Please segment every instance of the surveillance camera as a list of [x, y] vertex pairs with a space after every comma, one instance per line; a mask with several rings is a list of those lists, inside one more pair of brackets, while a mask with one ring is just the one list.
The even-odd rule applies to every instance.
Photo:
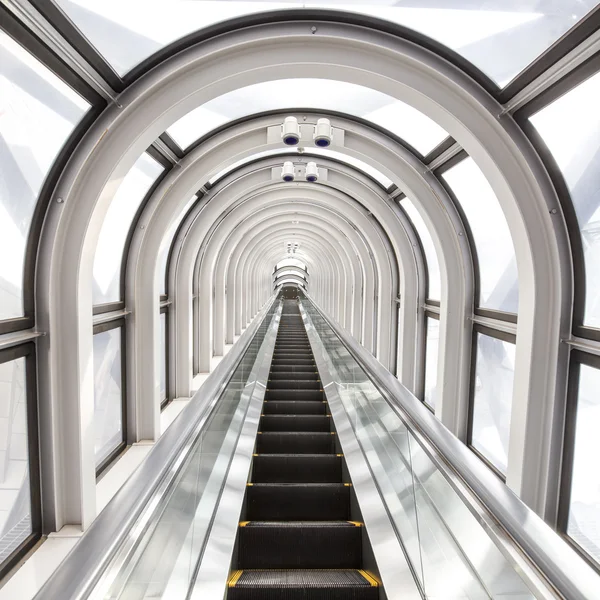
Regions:
[[294, 165], [291, 161], [287, 161], [283, 164], [281, 176], [282, 180], [286, 182], [290, 182], [294, 181], [295, 177]]
[[314, 134], [313, 138], [316, 146], [324, 148], [330, 146], [332, 141], [332, 137], [333, 131], [329, 119], [321, 118], [320, 120], [319, 118], [315, 127]]
[[284, 144], [290, 146], [294, 146], [298, 144], [300, 140], [300, 131], [297, 119], [294, 117], [286, 117], [282, 126], [282, 140]]
[[310, 182], [314, 182], [318, 181], [319, 177], [319, 173], [318, 168], [315, 162], [308, 162], [306, 168], [306, 181]]

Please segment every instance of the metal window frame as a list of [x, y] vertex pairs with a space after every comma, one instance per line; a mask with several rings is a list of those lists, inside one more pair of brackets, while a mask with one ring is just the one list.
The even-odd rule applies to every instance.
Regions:
[[123, 315], [116, 318], [105, 322], [98, 323], [93, 326], [93, 335], [95, 335], [116, 329], [120, 329], [121, 333], [121, 405], [122, 412], [121, 415], [122, 442], [104, 459], [99, 464], [95, 465], [96, 475], [97, 479], [101, 477], [104, 473], [124, 451], [128, 447], [127, 432], [128, 425], [127, 420], [127, 342], [126, 319]]
[[174, 399], [170, 392], [169, 380], [170, 372], [169, 366], [170, 346], [170, 312], [169, 308], [170, 304], [167, 300], [163, 305], [161, 299], [161, 305], [159, 315], [165, 315], [165, 338], [163, 341], [165, 345], [165, 391], [165, 398], [160, 398], [160, 410], [163, 411]]
[[[570, 242], [574, 277], [573, 322], [572, 329], [574, 335], [596, 341], [600, 341], [600, 329], [584, 325], [586, 294], [586, 267], [580, 226], [567, 182], [551, 151], [533, 124], [529, 119], [561, 97], [569, 93], [586, 80], [600, 72], [600, 54], [596, 54], [532, 100], [513, 115], [515, 120], [528, 137], [545, 166], [555, 189], [566, 224]], [[596, 13], [600, 20], [600, 4]]]
[[565, 424], [561, 471], [557, 531], [577, 552], [586, 562], [600, 574], [600, 562], [594, 558], [567, 533], [571, 500], [576, 436], [577, 414], [579, 401], [580, 365], [585, 365], [600, 370], [600, 356], [587, 353], [573, 348], [570, 353], [570, 364], [569, 369]]
[[517, 338], [515, 334], [497, 330], [477, 323], [473, 323], [472, 333], [471, 354], [471, 366], [469, 392], [468, 413], [467, 436], [466, 445], [488, 468], [506, 484], [506, 474], [501, 472], [492, 462], [473, 446], [472, 433], [473, 435], [473, 423], [475, 399], [476, 368], [477, 364], [477, 340], [479, 334], [486, 336], [516, 345]]
[[16, 361], [21, 358], [25, 358], [25, 381], [27, 424], [28, 468], [30, 495], [30, 506], [32, 533], [20, 543], [0, 566], [0, 579], [6, 576], [20, 561], [23, 557], [37, 542], [42, 536], [41, 472], [40, 467], [40, 450], [39, 441], [37, 383], [36, 360], [36, 342], [28, 342], [20, 345], [0, 350], [0, 364]]

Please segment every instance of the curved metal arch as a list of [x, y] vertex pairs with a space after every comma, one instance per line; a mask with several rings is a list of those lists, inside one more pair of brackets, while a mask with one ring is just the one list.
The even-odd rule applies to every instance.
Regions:
[[[442, 285], [440, 331], [440, 354], [438, 379], [442, 393], [437, 406], [438, 414], [444, 423], [462, 439], [466, 439], [466, 420], [469, 373], [471, 333], [470, 322], [463, 316], [471, 314], [473, 307], [473, 279], [471, 255], [466, 236], [462, 235], [463, 226], [455, 206], [438, 179], [422, 164], [418, 158], [380, 133], [361, 127], [355, 123], [333, 120], [333, 124], [346, 129], [346, 147], [337, 149], [353, 152], [356, 156], [386, 172], [395, 183], [410, 193], [416, 206], [421, 207], [423, 219], [430, 227], [442, 274]], [[401, 346], [398, 352], [402, 382], [410, 388], [415, 374], [415, 369], [406, 363], [417, 355], [411, 351], [404, 360]], [[424, 312], [419, 308], [416, 337], [422, 344]], [[405, 216], [391, 200], [387, 199], [391, 209], [398, 213], [397, 217], [406, 221]], [[404, 294], [404, 302], [400, 305], [411, 315], [418, 311], [405, 304], [410, 295]], [[245, 133], [236, 131], [230, 133], [240, 142]], [[424, 265], [424, 259], [415, 252], [415, 259], [419, 265]], [[419, 296], [420, 306], [424, 300], [424, 293], [422, 285]], [[404, 227], [407, 232], [413, 227], [407, 222]], [[408, 328], [403, 338], [412, 337]], [[453, 294], [447, 294], [451, 281]], [[274, 122], [266, 120], [266, 127]], [[279, 116], [284, 119], [285, 113]]]
[[[278, 185], [279, 189], [273, 190], [270, 188], [266, 188], [259, 194], [253, 194], [255, 199], [268, 194], [280, 204], [290, 199], [296, 199], [297, 188], [282, 187]], [[352, 220], [354, 224], [360, 227], [370, 227], [371, 223], [358, 213], [352, 208], [348, 208], [346, 212], [351, 211], [347, 214], [354, 215]], [[305, 198], [314, 197], [315, 201], [323, 191], [318, 190], [313, 186], [309, 186], [303, 193]], [[389, 257], [386, 251], [383, 247], [380, 253], [380, 260], [374, 264], [379, 264], [379, 271], [383, 268], [381, 261]], [[364, 240], [367, 247], [369, 246], [376, 248], [381, 242], [372, 236], [370, 236], [371, 241]], [[296, 203], [297, 207], [303, 206], [302, 198], [297, 198]], [[329, 200], [327, 210], [331, 210], [332, 202], [333, 201]], [[382, 272], [380, 271], [379, 279], [382, 279]], [[304, 212], [311, 210], [304, 207]], [[387, 282], [384, 283], [387, 288]], [[363, 222], [361, 226], [361, 218]]]
[[307, 282], [302, 278], [296, 275], [290, 275], [278, 282], [274, 282], [273, 287], [273, 292], [279, 287], [286, 284], [286, 283], [293, 282], [307, 290]]
[[[270, 198], [264, 198], [258, 196], [240, 206], [241, 213], [232, 210], [228, 216], [232, 222], [231, 229], [238, 229], [240, 234], [253, 227], [257, 227], [256, 222], [264, 216], [259, 211], [261, 206], [267, 205], [266, 213], [284, 213], [283, 219], [290, 221], [289, 213], [293, 211], [294, 207], [287, 208], [281, 205], [269, 208], [267, 204], [271, 204]], [[204, 290], [212, 289], [210, 282], [212, 275], [212, 269], [219, 247], [214, 245], [206, 250], [210, 254], [206, 260], [210, 260], [209, 270], [204, 269], [204, 275], [200, 278], [199, 294]], [[327, 224], [327, 217], [330, 222], [337, 222], [337, 227], [343, 229], [345, 228], [349, 236], [354, 234], [349, 224], [345, 224], [343, 220], [333, 212], [327, 210], [320, 218]], [[209, 325], [210, 306], [210, 298], [205, 295], [205, 305], [198, 325], [206, 329]], [[205, 344], [204, 351], [200, 355], [204, 362], [209, 361], [208, 350]], [[251, 296], [255, 303], [249, 308], [252, 315], [256, 310], [256, 296]], [[318, 213], [323, 211], [314, 207], [311, 213]], [[311, 215], [310, 209], [305, 218], [317, 218]], [[302, 229], [301, 225], [296, 225], [291, 229]], [[220, 284], [215, 288], [221, 291], [223, 286]], [[246, 317], [248, 317], [248, 305], [246, 305]], [[245, 293], [242, 298], [247, 298], [249, 294]], [[195, 252], [195, 248], [191, 247], [190, 252]], [[270, 269], [267, 269], [267, 273], [270, 277]], [[295, 204], [299, 209], [300, 203]], [[202, 264], [206, 265], [205, 259]], [[330, 309], [335, 308], [331, 305]]]
[[274, 281], [285, 273], [291, 271], [291, 274], [294, 274], [304, 279], [308, 282], [309, 276], [307, 271], [299, 267], [289, 265], [291, 266], [285, 266], [278, 269], [274, 269], [273, 274], [273, 279]]
[[[405, 263], [410, 260], [410, 265], [409, 269], [403, 268], [404, 271], [402, 281], [407, 282], [416, 282], [417, 278], [415, 274], [410, 274], [410, 269], [414, 268], [414, 261], [413, 248], [410, 242], [407, 238], [403, 247], [401, 246], [403, 253], [402, 257], [397, 257], [396, 260]], [[344, 190], [349, 197], [356, 199], [358, 194], [362, 194], [366, 193], [364, 188], [356, 190]], [[398, 238], [402, 237], [406, 238], [406, 234], [404, 230], [397, 225], [396, 226], [396, 230], [392, 227], [391, 231], [396, 234], [396, 241], [398, 244]], [[282, 192], [288, 193], [291, 188], [288, 184], [283, 184], [279, 183], [275, 184], [270, 183], [272, 186], [282, 190]], [[234, 187], [243, 183], [243, 190], [251, 186], [244, 180], [243, 182], [236, 180], [226, 188]], [[370, 204], [370, 208], [376, 212], [378, 212], [376, 205], [379, 200], [380, 202], [380, 197], [374, 195], [372, 204]], [[380, 236], [384, 244], [389, 244], [393, 245], [382, 229], [382, 233]], [[390, 306], [396, 294], [396, 291], [389, 294], [382, 292], [381, 296], [390, 298]], [[320, 186], [309, 185], [307, 189], [312, 191], [316, 190], [320, 190], [324, 189]], [[383, 214], [380, 218], [386, 218], [388, 225], [387, 229], [389, 230], [389, 225], [390, 217], [394, 217], [393, 213], [390, 215]], [[395, 250], [391, 246], [388, 249], [389, 256], [395, 256]], [[408, 287], [405, 285], [402, 291], [403, 291], [405, 298], [409, 295], [407, 292]], [[405, 218], [404, 220], [403, 227], [410, 227], [410, 225]], [[408, 350], [411, 355], [414, 355], [414, 346]], [[410, 317], [413, 318], [415, 310], [406, 311], [410, 313]], [[394, 283], [395, 276], [394, 272], [391, 273], [392, 281]], [[340, 178], [346, 179], [342, 173], [339, 173]], [[376, 218], [374, 222], [377, 227], [379, 222]], [[412, 304], [407, 301], [407, 305], [412, 308]], [[254, 192], [254, 188], [250, 188], [253, 193], [258, 193], [258, 191]], [[268, 189], [265, 185], [261, 189], [265, 190]], [[366, 216], [371, 213], [365, 211]], [[397, 284], [393, 283], [393, 287], [395, 288]], [[389, 307], [387, 307], [386, 311], [389, 311]], [[408, 330], [407, 325], [404, 330]], [[382, 359], [387, 363], [387, 359]], [[413, 294], [416, 292], [411, 292], [409, 293]], [[270, 165], [267, 166], [270, 170]], [[330, 186], [334, 188], [336, 186]], [[360, 204], [360, 198], [359, 200], [359, 206]], [[396, 243], [396, 249], [398, 246]], [[389, 347], [389, 340], [388, 342], [387, 341]]]
[[[513, 121], [502, 115], [498, 105], [458, 69], [413, 45], [372, 32], [330, 23], [319, 25], [319, 36], [311, 35], [296, 23], [238, 31], [180, 53], [134, 84], [122, 98], [122, 106], [108, 108], [83, 141], [56, 188], [55, 196], [66, 200], [57, 207], [53, 203], [45, 223], [37, 274], [38, 326], [51, 332], [53, 346], [42, 341], [41, 380], [49, 382], [49, 414], [58, 398], [68, 406], [57, 413], [78, 415], [74, 425], [62, 420], [63, 438], [81, 451], [73, 458], [63, 456], [73, 494], [53, 516], [56, 523], [81, 521], [86, 526], [93, 514], [93, 475], [81, 472], [81, 454], [91, 461], [93, 448], [81, 437], [81, 427], [90, 425], [91, 413], [81, 405], [81, 399], [91, 397], [92, 383], [82, 366], [89, 364], [91, 353], [91, 316], [84, 316], [90, 305], [90, 262], [100, 225], [111, 198], [101, 196], [109, 179], [120, 178], [166, 125], [212, 95], [242, 84], [251, 71], [253, 82], [283, 73], [292, 62], [299, 77], [305, 72], [317, 76], [334, 71], [334, 78], [352, 80], [358, 73], [366, 84], [419, 107], [445, 127], [473, 157], [491, 183], [504, 210], [515, 241], [520, 279], [529, 284], [522, 286], [521, 309], [533, 319], [519, 319], [513, 441], [511, 445], [511, 462], [522, 466], [509, 469], [509, 482], [533, 507], [541, 509], [546, 500], [537, 496], [536, 489], [547, 489], [545, 484], [526, 489], [525, 470], [544, 475], [551, 450], [538, 453], [544, 430], [551, 428], [556, 411], [533, 399], [547, 399], [552, 405], [556, 399], [558, 352], [561, 329], [568, 330], [571, 274], [570, 259], [560, 248], [568, 246], [565, 224], [548, 216], [556, 204], [554, 191], [537, 155]], [[50, 465], [46, 489], [56, 490], [59, 484]], [[522, 423], [531, 423], [527, 440], [537, 452], [529, 452], [522, 431]], [[244, 73], [232, 58], [232, 52], [244, 57]], [[54, 446], [45, 455], [61, 454], [60, 446]], [[208, 52], [212, 58], [210, 67], [203, 62]], [[268, 39], [270, 53], [260, 43]], [[395, 80], [398, 72], [403, 73], [403, 82]], [[64, 323], [74, 323], [75, 327], [60, 327]], [[529, 198], [519, 205], [518, 198]]]

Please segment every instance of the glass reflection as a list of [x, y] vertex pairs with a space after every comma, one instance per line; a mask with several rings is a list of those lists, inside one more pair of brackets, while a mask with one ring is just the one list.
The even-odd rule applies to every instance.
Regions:
[[480, 285], [479, 302], [480, 307], [512, 313], [518, 313], [518, 275], [514, 247], [506, 219], [495, 194], [485, 176], [470, 157], [442, 174], [456, 196], [464, 212], [473, 236], [479, 265], [479, 281]]
[[428, 274], [428, 286], [427, 298], [437, 300], [441, 300], [441, 279], [439, 263], [433, 240], [428, 228], [419, 211], [407, 196], [401, 200], [400, 204], [405, 211], [417, 233], [424, 251]]
[[418, 2], [396, 3], [389, 0], [343, 0], [339, 2], [257, 1], [239, 1], [131, 0], [124, 3], [117, 0], [56, 0], [68, 15], [120, 74], [124, 74], [140, 62], [175, 40], [195, 31], [232, 18], [278, 9], [323, 8], [361, 13], [396, 23], [423, 33], [454, 50], [470, 61], [500, 85], [504, 85], [555, 42], [597, 4], [597, 0], [563, 0], [551, 3], [538, 0], [475, 0], [468, 2], [460, 0], [435, 0], [424, 5]]
[[585, 261], [585, 311], [583, 317], [583, 324], [600, 329], [600, 112], [598, 108], [598, 98], [600, 98], [600, 73], [592, 77], [536, 114], [530, 119], [541, 135], [561, 170], [569, 189], [579, 226]]
[[197, 196], [193, 196], [186, 204], [176, 219], [174, 219], [164, 236], [159, 250], [158, 261], [159, 287], [159, 292], [162, 296], [167, 293], [167, 264], [171, 248], [173, 244], [176, 233], [183, 220], [192, 206], [198, 200]]
[[100, 465], [115, 450], [120, 446], [124, 438], [122, 396], [122, 342], [121, 338], [122, 332], [121, 327], [93, 335], [94, 373], [94, 425], [96, 466]]
[[600, 497], [600, 471], [596, 462], [600, 454], [600, 439], [598, 435], [598, 426], [600, 422], [600, 370], [581, 364], [580, 369], [575, 432], [575, 441], [570, 504], [567, 533], [589, 554], [600, 563]]
[[118, 187], [103, 222], [97, 244], [93, 268], [93, 301], [94, 305], [122, 300], [121, 279], [121, 269], [124, 251], [128, 235], [135, 216], [146, 194], [163, 170], [162, 166], [144, 152], [121, 181], [111, 182], [111, 188]]
[[38, 195], [48, 172], [62, 147], [89, 108], [89, 104], [73, 91], [4, 32], [0, 31], [0, 256], [11, 259], [0, 260], [0, 320], [23, 316], [23, 271], [27, 240]]
[[0, 564], [9, 557], [32, 532], [29, 468], [29, 456], [27, 422], [26, 365], [23, 357], [18, 359], [0, 364]]
[[506, 475], [512, 405], [516, 345], [479, 333], [478, 332], [476, 363], [471, 431], [471, 445], [502, 473]]

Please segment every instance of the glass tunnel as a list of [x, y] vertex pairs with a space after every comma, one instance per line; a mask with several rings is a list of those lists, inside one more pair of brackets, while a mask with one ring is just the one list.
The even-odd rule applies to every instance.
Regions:
[[600, 8], [595, 0], [473, 0], [301, 2], [116, 0], [1, 0], [0, 19], [0, 600], [79, 600], [214, 599], [361, 600], [600, 599]]

